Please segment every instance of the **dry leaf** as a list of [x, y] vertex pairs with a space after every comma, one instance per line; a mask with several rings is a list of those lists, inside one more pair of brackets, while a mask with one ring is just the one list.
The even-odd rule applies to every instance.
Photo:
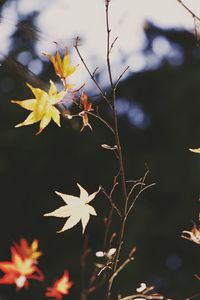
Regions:
[[59, 192], [55, 193], [60, 196], [66, 204], [55, 210], [53, 212], [44, 214], [44, 216], [51, 216], [65, 218], [69, 217], [64, 226], [59, 232], [62, 232], [69, 229], [73, 227], [80, 221], [81, 221], [83, 230], [82, 231], [83, 234], [90, 217], [90, 215], [94, 215], [95, 216], [97, 215], [95, 210], [92, 206], [88, 204], [92, 201], [100, 190], [100, 187], [97, 191], [90, 195], [87, 192], [87, 191], [78, 184], [77, 184], [80, 190], [80, 197], [73, 196], [71, 195], [63, 194]]
[[200, 148], [190, 149], [192, 148], [188, 149], [192, 152], [200, 154]]
[[61, 57], [58, 51], [56, 51], [55, 57], [51, 55], [46, 54], [52, 63], [54, 67], [55, 72], [61, 79], [66, 89], [70, 89], [74, 86], [70, 84], [67, 84], [66, 79], [68, 77], [74, 73], [76, 71], [77, 67], [78, 66], [71, 66], [70, 63], [70, 59], [68, 49], [66, 49], [66, 50], [62, 60]]

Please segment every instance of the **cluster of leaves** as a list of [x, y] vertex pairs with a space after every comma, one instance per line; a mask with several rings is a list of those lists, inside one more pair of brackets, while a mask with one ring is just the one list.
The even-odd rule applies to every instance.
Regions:
[[[88, 117], [87, 113], [92, 110], [92, 105], [93, 104], [89, 103], [87, 94], [83, 90], [76, 100], [76, 94], [80, 89], [75, 91], [73, 90], [74, 84], [68, 84], [67, 81], [68, 77], [72, 75], [76, 70], [78, 66], [71, 66], [70, 61], [68, 49], [67, 48], [64, 55], [62, 59], [58, 51], [56, 51], [55, 57], [51, 55], [46, 54], [52, 63], [56, 74], [57, 74], [61, 81], [63, 85], [63, 89], [59, 92], [58, 92], [54, 82], [50, 80], [50, 87], [48, 92], [45, 91], [39, 88], [33, 87], [28, 83], [27, 84], [33, 94], [35, 98], [22, 101], [17, 100], [13, 100], [10, 102], [17, 104], [31, 112], [25, 120], [21, 123], [16, 125], [15, 127], [27, 126], [35, 123], [40, 122], [39, 130], [36, 134], [41, 133], [44, 129], [50, 122], [52, 119], [60, 128], [60, 110], [55, 106], [65, 102], [64, 96], [69, 93], [71, 99], [76, 105], [80, 107], [82, 111], [76, 116], [81, 116], [83, 120], [83, 126], [81, 131], [87, 126], [92, 127], [89, 123]], [[67, 114], [68, 119], [72, 119], [73, 116]]]
[[[69, 119], [78, 116], [82, 118], [82, 124], [81, 131], [86, 127], [92, 128], [89, 122], [89, 115], [99, 116], [93, 114], [93, 108], [88, 96], [82, 87], [74, 91], [74, 84], [68, 83], [68, 78], [77, 70], [77, 66], [71, 66], [68, 49], [67, 48], [62, 58], [57, 50], [55, 56], [45, 54], [49, 59], [53, 65], [55, 73], [59, 78], [62, 84], [62, 90], [58, 91], [54, 82], [50, 80], [50, 86], [48, 91], [27, 84], [27, 85], [35, 97], [24, 101], [14, 100], [10, 102], [17, 104], [31, 112], [24, 121], [16, 125], [16, 127], [25, 126], [40, 122], [39, 129], [36, 134], [40, 134], [48, 125], [53, 120], [60, 128], [60, 104], [64, 104], [68, 95], [70, 99], [80, 110], [76, 115], [68, 112], [65, 116]], [[111, 130], [115, 136], [116, 145], [112, 147], [106, 144], [101, 145], [104, 148], [114, 151], [119, 161], [119, 174], [116, 176], [113, 187], [109, 193], [102, 189], [103, 193], [107, 196], [111, 204], [111, 216], [108, 222], [111, 222], [113, 209], [115, 209], [122, 221], [122, 225], [117, 248], [105, 249], [96, 253], [96, 256], [104, 259], [103, 263], [96, 264], [99, 275], [107, 269], [111, 269], [112, 273], [110, 277], [106, 277], [108, 284], [107, 300], [110, 299], [112, 284], [114, 279], [133, 257], [134, 250], [122, 264], [118, 268], [119, 257], [123, 239], [125, 224], [128, 215], [140, 193], [143, 191], [144, 180], [133, 185], [128, 194], [127, 191], [120, 144], [117, 126], [117, 116], [115, 106], [115, 94], [116, 88], [122, 76], [127, 69], [124, 71], [115, 84], [113, 82], [109, 58], [111, 50], [116, 40], [110, 45], [110, 32], [108, 18], [108, 8], [110, 0], [105, 0], [106, 10], [106, 17], [108, 37], [107, 57], [108, 71], [111, 87], [113, 94], [113, 98], [110, 102], [95, 80], [95, 73], [89, 73], [104, 99], [110, 106], [114, 116], [114, 131], [104, 119], [103, 121]], [[0, 262], [0, 269], [4, 274], [0, 280], [0, 284], [15, 284], [18, 290], [29, 285], [29, 280], [44, 281], [44, 276], [38, 266], [38, 259], [42, 254], [37, 250], [39, 242], [35, 239], [29, 247], [26, 240], [22, 239], [19, 244], [15, 244], [11, 248], [11, 261], [7, 262]], [[77, 184], [80, 191], [79, 197], [57, 192], [55, 193], [62, 198], [65, 204], [52, 212], [43, 215], [64, 218], [68, 218], [62, 229], [57, 232], [62, 232], [71, 228], [80, 222], [82, 225], [82, 233], [84, 233], [91, 215], [97, 216], [95, 209], [89, 204], [99, 192], [101, 188], [90, 195], [81, 185]], [[63, 276], [54, 282], [53, 286], [47, 288], [45, 295], [57, 299], [62, 299], [63, 295], [68, 295], [72, 284], [67, 270], [65, 270]], [[137, 294], [128, 296], [123, 298], [119, 295], [119, 299], [123, 300], [140, 299], [165, 299], [162, 295], [154, 291], [154, 287], [148, 287], [143, 283], [137, 290]], [[117, 184], [117, 178], [120, 174], [122, 182], [122, 187], [125, 203], [123, 213], [112, 200], [112, 194]], [[191, 231], [183, 231], [183, 238], [189, 239], [200, 245], [200, 227], [195, 224]], [[199, 42], [199, 29], [200, 19], [195, 15], [183, 4], [181, 0], [178, 0], [194, 18], [197, 38]], [[130, 206], [128, 204], [128, 200], [138, 183], [141, 189]], [[200, 148], [190, 150], [195, 153], [200, 153]], [[97, 287], [89, 287], [88, 294]]]
[[[17, 104], [31, 112], [26, 119], [15, 127], [25, 126], [40, 122], [39, 129], [36, 134], [40, 134], [48, 125], [52, 119], [60, 128], [60, 104], [64, 105], [69, 98], [76, 106], [79, 110], [77, 114], [65, 113], [66, 118], [80, 117], [83, 123], [81, 131], [86, 127], [92, 128], [89, 119], [89, 115], [93, 115], [105, 124], [113, 134], [115, 144], [112, 146], [105, 144], [102, 145], [103, 148], [113, 151], [118, 162], [118, 173], [114, 178], [110, 193], [101, 187], [90, 195], [81, 185], [77, 184], [80, 191], [79, 197], [57, 192], [55, 193], [62, 198], [65, 204], [52, 212], [44, 214], [44, 216], [50, 216], [62, 218], [68, 218], [62, 229], [57, 232], [62, 232], [73, 227], [81, 221], [82, 225], [82, 233], [84, 233], [91, 215], [97, 216], [95, 209], [89, 204], [101, 190], [108, 199], [111, 205], [110, 213], [107, 219], [103, 251], [99, 251], [97, 256], [103, 259], [102, 263], [96, 264], [94, 273], [92, 273], [88, 286], [84, 286], [81, 296], [84, 300], [102, 284], [106, 285], [106, 300], [110, 300], [112, 286], [115, 278], [133, 258], [136, 249], [134, 246], [129, 253], [128, 257], [121, 262], [119, 258], [124, 236], [126, 220], [135, 202], [141, 193], [147, 188], [152, 185], [146, 186], [145, 181], [147, 173], [139, 180], [126, 181], [121, 148], [118, 129], [117, 111], [115, 104], [115, 93], [120, 80], [129, 67], [125, 69], [114, 85], [109, 59], [110, 52], [116, 40], [110, 45], [110, 34], [108, 14], [109, 1], [105, 1], [106, 11], [106, 25], [108, 37], [107, 54], [107, 63], [112, 93], [112, 99], [110, 99], [102, 89], [96, 80], [95, 75], [96, 70], [91, 73], [81, 56], [76, 43], [75, 48], [79, 56], [96, 86], [102, 97], [108, 104], [112, 114], [112, 126], [94, 110], [87, 94], [83, 89], [84, 85], [75, 90], [73, 84], [68, 83], [68, 77], [72, 75], [77, 70], [77, 66], [71, 66], [68, 49], [67, 48], [62, 58], [57, 50], [55, 56], [45, 54], [49, 59], [53, 65], [55, 73], [60, 79], [62, 87], [61, 91], [58, 91], [54, 82], [50, 80], [50, 86], [48, 92], [37, 87], [34, 87], [27, 83], [35, 98], [23, 100], [12, 100], [11, 102]], [[72, 284], [69, 280], [70, 279], [66, 270], [63, 276], [52, 285], [54, 286], [47, 289], [46, 296], [61, 299], [63, 294], [67, 294]], [[123, 193], [124, 203], [122, 209], [115, 204], [112, 197], [115, 189], [118, 184], [118, 177], [121, 177], [121, 188]], [[120, 218], [120, 224], [121, 228], [118, 234], [110, 232], [114, 209]], [[141, 294], [140, 290], [136, 296], [132, 295], [130, 299], [133, 299], [142, 295], [143, 299], [149, 299], [154, 296], [155, 299], [162, 299], [161, 296], [154, 292], [152, 297], [150, 289], [145, 289]], [[24, 282], [21, 286], [25, 286], [25, 282], [37, 275], [34, 262], [31, 260], [31, 269], [23, 275]], [[113, 240], [117, 236], [116, 248], [111, 248]], [[97, 278], [101, 274], [102, 279], [99, 285]], [[33, 278], [42, 281], [43, 277]], [[132, 185], [131, 188], [127, 187], [128, 183]], [[134, 200], [130, 198], [135, 194]], [[14, 283], [18, 281], [18, 276]], [[110, 270], [111, 272], [104, 272]]]
[[[41, 251], [38, 251], [38, 240], [35, 240], [29, 245], [26, 239], [21, 239], [19, 243], [15, 243], [10, 249], [11, 253], [11, 261], [4, 261], [0, 262], [0, 270], [5, 274], [0, 279], [0, 284], [11, 285], [15, 285], [18, 292], [23, 288], [29, 288], [29, 280], [45, 281], [44, 275], [38, 266], [38, 260], [42, 253]], [[60, 278], [55, 281], [51, 287], [48, 287], [44, 296], [56, 299], [62, 299], [64, 295], [68, 295], [69, 291], [72, 286], [72, 282], [70, 280], [68, 270], [64, 270], [64, 274]]]

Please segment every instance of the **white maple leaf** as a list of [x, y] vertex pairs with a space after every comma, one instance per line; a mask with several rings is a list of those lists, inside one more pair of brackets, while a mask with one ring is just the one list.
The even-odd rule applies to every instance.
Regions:
[[51, 216], [65, 218], [69, 217], [66, 222], [62, 229], [58, 231], [59, 233], [69, 229], [73, 227], [80, 221], [81, 221], [83, 230], [82, 229], [82, 233], [84, 233], [85, 229], [91, 215], [97, 216], [95, 209], [92, 206], [88, 204], [92, 201], [100, 190], [100, 188], [95, 192], [90, 195], [89, 195], [87, 191], [77, 183], [78, 186], [80, 190], [80, 197], [78, 197], [61, 193], [56, 191], [55, 193], [61, 197], [64, 201], [66, 205], [60, 207], [52, 212], [44, 214], [44, 216]]

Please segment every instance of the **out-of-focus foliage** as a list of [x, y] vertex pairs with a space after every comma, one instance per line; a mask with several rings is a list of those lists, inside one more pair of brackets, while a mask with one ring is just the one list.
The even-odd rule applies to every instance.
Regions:
[[36, 258], [37, 258], [42, 254], [36, 251], [38, 243], [36, 239], [33, 243], [32, 243], [30, 247], [25, 239], [21, 239], [20, 244], [16, 244], [11, 247], [11, 261], [4, 261], [0, 262], [0, 269], [4, 274], [0, 279], [0, 284], [11, 285], [13, 284], [16, 285], [17, 291], [25, 287], [26, 289], [29, 285], [29, 280], [32, 279], [40, 281], [44, 281], [44, 276], [40, 270], [37, 265], [38, 262]]
[[64, 271], [64, 273], [61, 278], [57, 279], [54, 283], [53, 287], [49, 287], [47, 288], [46, 297], [50, 297], [51, 298], [58, 299], [58, 300], [63, 298], [63, 295], [68, 295], [69, 293], [70, 288], [72, 287], [72, 283], [70, 280], [68, 271]]

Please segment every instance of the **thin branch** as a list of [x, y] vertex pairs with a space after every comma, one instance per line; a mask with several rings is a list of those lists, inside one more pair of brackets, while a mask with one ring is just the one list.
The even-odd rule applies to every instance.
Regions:
[[136, 182], [138, 183], [134, 184], [129, 192], [128, 196], [128, 200], [129, 200], [133, 192], [138, 185], [140, 185], [141, 186], [146, 184], [141, 182]]
[[112, 110], [113, 110], [113, 108], [105, 93], [97, 81], [96, 82], [95, 74], [92, 74], [92, 73], [85, 62], [80, 52], [78, 47], [78, 43], [79, 37], [77, 37], [76, 40], [75, 48], [79, 57], [81, 60], [84, 66], [91, 78], [94, 83], [100, 92], [100, 93], [105, 101], [106, 101]]
[[127, 217], [134, 205], [136, 201], [139, 197], [141, 194], [142, 193], [147, 189], [153, 186], [155, 186], [155, 183], [151, 183], [153, 184], [150, 184], [146, 186], [142, 189], [141, 189], [134, 199], [131, 205], [128, 210], [126, 217]]
[[95, 75], [97, 71], [99, 68], [97, 66], [92, 74], [95, 79]]
[[112, 286], [112, 284], [115, 277], [118, 276], [118, 275], [130, 262], [134, 260], [134, 257], [133, 256], [136, 250], [136, 249], [137, 248], [133, 247], [130, 252], [127, 259], [118, 267], [110, 278], [109, 281], [109, 286], [113, 287]]
[[189, 300], [194, 299], [200, 296], [200, 293], [198, 293], [194, 295], [185, 299], [185, 300]]
[[106, 190], [102, 188], [101, 191], [102, 189], [102, 191], [109, 200], [111, 205], [117, 212], [120, 218], [122, 219], [122, 215], [121, 212], [114, 202], [113, 201], [111, 196], [110, 198], [110, 196], [106, 191]]
[[[100, 116], [88, 111], [82, 111], [82, 113], [84, 112], [90, 115], [91, 115], [99, 120], [108, 127], [113, 134], [115, 134], [114, 130], [113, 129], [110, 124], [101, 117]], [[66, 117], [70, 119], [72, 119], [74, 117], [79, 117], [83, 118], [82, 117], [80, 114], [75, 114], [71, 115], [67, 114]], [[79, 105], [75, 102], [73, 100], [73, 103], [77, 105], [78, 107]]]
[[114, 260], [113, 275], [110, 277], [113, 279], [109, 280], [105, 299], [108, 300], [110, 299], [112, 286], [115, 276], [113, 276], [116, 272], [122, 245], [123, 243], [124, 232], [125, 228], [126, 218], [128, 207], [128, 202], [127, 191], [125, 173], [123, 160], [120, 140], [119, 133], [118, 124], [118, 120], [116, 108], [116, 91], [115, 87], [113, 83], [111, 68], [110, 61], [110, 30], [111, 32], [109, 25], [109, 0], [105, 0], [106, 10], [106, 18], [107, 40], [107, 66], [110, 82], [112, 93], [113, 116], [114, 124], [115, 137], [117, 148], [117, 153], [116, 157], [118, 158], [121, 181], [122, 191], [123, 192], [124, 208], [120, 231], [118, 239], [116, 254]]
[[111, 53], [112, 49], [114, 46], [118, 38], [117, 36], [112, 43], [110, 47], [109, 53]]
[[116, 89], [120, 81], [123, 76], [127, 71], [130, 67], [131, 66], [127, 66], [123, 72], [121, 74], [117, 80], [115, 84], [115, 87], [114, 88]]
[[177, 0], [182, 6], [183, 7], [187, 10], [185, 11], [188, 11], [192, 17], [198, 19], [200, 22], [200, 18], [192, 11], [191, 12], [191, 8], [190, 10], [189, 7], [185, 5], [182, 1], [183, 0]]
[[137, 180], [126, 180], [126, 183], [135, 183], [133, 184], [140, 183], [142, 179], [142, 178], [141, 178]]
[[[108, 223], [107, 223], [105, 235], [104, 240], [104, 252], [106, 249], [107, 243], [109, 231], [112, 221], [113, 212], [114, 208], [112, 205], [108, 216]], [[117, 179], [120, 173], [120, 170], [118, 170], [117, 175], [114, 176], [113, 185], [110, 191], [109, 196], [112, 200], [112, 195], [115, 189], [117, 182], [118, 184]], [[112, 235], [110, 239], [109, 246], [108, 248], [110, 248], [111, 245], [113, 240], [116, 235], [116, 233], [112, 234]], [[121, 211], [120, 214], [121, 216]]]
[[115, 182], [110, 192], [109, 196], [112, 197], [113, 191], [114, 193], [115, 188], [118, 184], [118, 182]]
[[103, 249], [105, 253], [106, 250], [107, 243], [109, 231], [111, 225], [113, 212], [114, 208], [115, 207], [111, 206], [109, 214], [107, 219], [108, 221], [108, 223], [106, 225], [106, 229], [104, 239], [104, 244]]
[[106, 1], [106, 21], [107, 37], [107, 64], [109, 77], [111, 88], [112, 90], [114, 87], [113, 82], [111, 69], [110, 62], [110, 53], [111, 49], [110, 44], [110, 35], [111, 29], [109, 27], [109, 1]]
[[98, 115], [95, 114], [91, 112], [87, 111], [87, 114], [91, 115], [96, 118], [98, 119], [108, 127], [113, 134], [115, 134], [115, 132], [111, 125], [104, 119]]
[[98, 283], [97, 284], [92, 286], [88, 288], [88, 292], [87, 295], [91, 295], [89, 294], [93, 293], [103, 285], [104, 285], [107, 278], [106, 277], [105, 275], [102, 280]]
[[104, 276], [102, 276], [102, 280], [101, 281], [96, 283], [96, 280], [98, 276], [98, 268], [94, 269], [94, 270], [92, 274], [91, 274], [89, 282], [88, 287], [83, 290], [81, 296], [82, 297], [81, 300], [85, 300], [87, 299], [89, 295], [93, 293], [103, 285], [104, 285], [107, 278], [104, 274]]
[[164, 299], [164, 297], [160, 295], [148, 295], [140, 294], [137, 294], [133, 295], [127, 296], [123, 298], [120, 298], [120, 300], [126, 300], [141, 299], [139, 298], [143, 299], [150, 300], [160, 299]]
[[129, 201], [130, 197], [134, 190], [137, 185], [140, 185], [141, 186], [141, 190], [142, 188], [145, 184], [145, 181], [147, 176], [149, 172], [149, 171], [148, 167], [147, 170], [144, 175], [143, 178], [141, 178], [138, 182], [138, 184], [135, 184], [130, 191], [128, 195], [128, 199]]

